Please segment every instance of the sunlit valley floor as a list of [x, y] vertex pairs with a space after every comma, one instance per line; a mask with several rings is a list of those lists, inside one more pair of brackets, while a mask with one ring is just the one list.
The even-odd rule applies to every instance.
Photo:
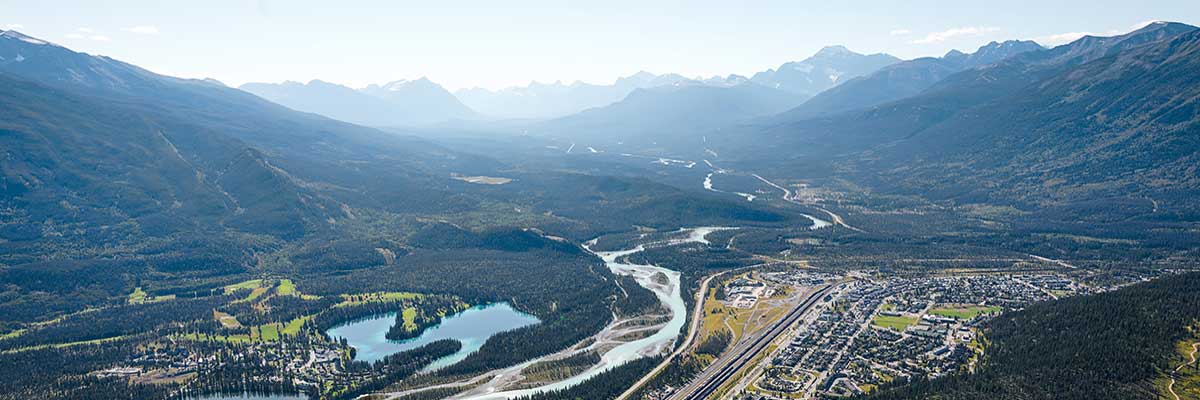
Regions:
[[[1154, 23], [1126, 34], [1051, 48], [1020, 41], [988, 44], [975, 53], [906, 61], [827, 48], [805, 62], [853, 59], [870, 66], [851, 80], [799, 97], [736, 79], [637, 88], [606, 105], [547, 120], [456, 120], [420, 128], [371, 128], [273, 104], [269, 90], [162, 76], [110, 58], [91, 56], [10, 30], [0, 35], [0, 392], [0, 399], [780, 399], [1197, 398], [1197, 347], [1200, 312], [1200, 184], [1194, 167], [1200, 158], [1200, 30], [1185, 24]], [[424, 79], [370, 92], [339, 92], [372, 107], [415, 86], [433, 90]], [[923, 68], [945, 75], [933, 82], [889, 81], [933, 75], [892, 73]]]

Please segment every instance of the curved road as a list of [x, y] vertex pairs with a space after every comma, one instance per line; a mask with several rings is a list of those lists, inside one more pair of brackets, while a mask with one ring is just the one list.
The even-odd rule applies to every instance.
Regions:
[[1200, 343], [1194, 343], [1192, 346], [1192, 350], [1189, 356], [1190, 357], [1190, 361], [1179, 366], [1174, 370], [1168, 386], [1168, 390], [1175, 400], [1181, 400], [1180, 396], [1173, 390], [1173, 387], [1176, 382], [1174, 375], [1178, 373], [1183, 368], [1196, 362], [1197, 360], [1196, 354], [1198, 349], [1200, 349]]
[[795, 204], [807, 206], [815, 208], [829, 215], [832, 223], [860, 233], [865, 233], [865, 231], [849, 225], [838, 215], [829, 210], [814, 204], [806, 204], [794, 199], [790, 190], [764, 178], [757, 174], [751, 174], [751, 175], [770, 186], [771, 186], [784, 192], [782, 199]]
[[639, 389], [646, 384], [670, 364], [670, 362], [688, 349], [699, 333], [699, 325], [703, 320], [704, 303], [707, 299], [708, 286], [713, 278], [728, 273], [734, 273], [743, 270], [759, 267], [765, 264], [755, 264], [717, 273], [710, 275], [703, 280], [695, 296], [694, 308], [690, 322], [688, 335], [683, 343], [657, 366], [646, 374], [614, 400], [627, 400]]
[[628, 399], [639, 389], [647, 383], [661, 371], [667, 367], [673, 359], [688, 349], [699, 331], [699, 324], [703, 319], [703, 306], [710, 282], [715, 277], [721, 275], [721, 272], [707, 277], [701, 283], [700, 288], [696, 294], [696, 310], [693, 312], [689, 327], [689, 333], [682, 345], [680, 346], [652, 370], [645, 375], [628, 389], [615, 399], [618, 400], [624, 400]]

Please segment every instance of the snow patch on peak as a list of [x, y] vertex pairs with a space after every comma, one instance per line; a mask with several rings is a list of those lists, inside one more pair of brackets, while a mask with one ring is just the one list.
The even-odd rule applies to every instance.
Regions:
[[810, 64], [806, 63], [795, 63], [790, 67], [794, 70], [799, 71], [806, 73], [810, 73], [814, 70], [814, 66]]
[[826, 55], [824, 56], [844, 55], [853, 53], [849, 49], [842, 45], [833, 45], [824, 47], [817, 52], [816, 56]]
[[395, 81], [384, 85], [384, 89], [390, 91], [397, 91], [402, 89], [406, 85], [410, 83], [410, 81], [406, 79]]
[[30, 44], [39, 45], [49, 45], [52, 44], [46, 41], [29, 36], [23, 34], [17, 31], [13, 30], [9, 30], [7, 31], [0, 32], [0, 37], [19, 40]]

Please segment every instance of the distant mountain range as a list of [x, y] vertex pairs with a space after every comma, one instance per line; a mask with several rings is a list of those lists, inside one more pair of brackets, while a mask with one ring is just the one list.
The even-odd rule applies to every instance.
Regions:
[[553, 119], [620, 102], [636, 90], [672, 86], [707, 86], [728, 88], [749, 83], [787, 93], [794, 104], [848, 80], [877, 70], [901, 60], [886, 54], [862, 55], [840, 46], [829, 46], [803, 61], [785, 63], [779, 69], [760, 72], [749, 78], [740, 75], [716, 76], [709, 78], [689, 78], [676, 74], [659, 75], [643, 71], [626, 77], [619, 78], [610, 85], [601, 85], [578, 82], [567, 84], [560, 82], [546, 84], [535, 82], [523, 87], [512, 87], [495, 91], [480, 88], [462, 89], [452, 94], [437, 84], [425, 78], [412, 81], [403, 80], [380, 85], [371, 85], [361, 90], [322, 81], [270, 83], [247, 83], [238, 88], [263, 98], [299, 111], [310, 112], [345, 121], [369, 126], [392, 127], [424, 126], [451, 121], [487, 119]]
[[842, 46], [829, 46], [822, 49], [812, 56], [802, 61], [785, 63], [778, 68], [757, 73], [751, 77], [749, 81], [768, 87], [783, 90], [805, 98], [811, 97], [830, 88], [857, 77], [875, 72], [881, 68], [902, 61], [896, 57], [885, 54], [865, 55], [853, 52]]
[[[1104, 224], [1167, 208], [1178, 218], [1191, 219], [1200, 214], [1193, 199], [1200, 195], [1200, 181], [1191, 172], [1200, 160], [1200, 116], [1200, 32], [1196, 27], [1175, 23], [1156, 23], [1130, 33], [1107, 38], [1087, 37], [1052, 49], [1030, 50], [992, 63], [960, 71], [932, 83], [915, 95], [889, 102], [864, 101], [854, 110], [814, 117], [792, 111], [720, 138], [724, 156], [778, 165], [827, 163], [831, 172], [877, 188], [943, 200], [1005, 204], [1063, 221], [1040, 220], [1045, 224], [1090, 222], [1089, 229], [1103, 229]], [[888, 68], [858, 82], [870, 82], [896, 69]], [[850, 82], [835, 90], [853, 88]]]
[[503, 118], [553, 118], [578, 113], [591, 108], [603, 107], [620, 101], [638, 89], [646, 89], [665, 86], [700, 86], [729, 87], [750, 83], [786, 92], [794, 99], [803, 100], [849, 79], [869, 73], [901, 60], [886, 54], [863, 55], [851, 51], [842, 46], [829, 46], [803, 61], [785, 63], [779, 69], [760, 72], [749, 78], [740, 75], [718, 76], [707, 78], [689, 78], [676, 74], [657, 75], [643, 71], [628, 77], [620, 78], [610, 85], [598, 85], [579, 82], [568, 84], [558, 82], [551, 84], [533, 83], [524, 87], [513, 87], [496, 91], [478, 88], [460, 90], [455, 93], [466, 105], [483, 114]]
[[861, 74], [861, 77], [850, 77], [841, 85], [822, 92], [788, 114], [786, 118], [802, 118], [874, 105], [915, 95], [954, 73], [967, 69], [994, 63], [1017, 54], [1044, 49], [1036, 42], [1011, 40], [1002, 43], [992, 42], [979, 48], [975, 53], [966, 54], [954, 49], [941, 58], [927, 57], [896, 63]]
[[278, 84], [262, 83], [247, 83], [238, 88], [263, 98], [299, 111], [310, 112], [345, 121], [370, 126], [406, 126], [425, 125], [452, 120], [479, 118], [474, 112], [441, 86], [425, 78], [412, 81], [402, 80], [380, 85], [371, 85], [362, 90], [356, 90], [345, 86], [314, 80], [306, 84], [291, 81]]
[[512, 87], [495, 91], [479, 88], [457, 90], [454, 94], [471, 108], [482, 114], [503, 119], [539, 119], [559, 117], [577, 113], [590, 108], [601, 107], [620, 101], [636, 89], [675, 85], [683, 83], [691, 83], [691, 79], [675, 74], [658, 75], [643, 71], [627, 77], [619, 78], [611, 85], [601, 85], [578, 82], [567, 84], [560, 82], [548, 84], [535, 82], [523, 87]]
[[569, 116], [548, 121], [530, 128], [528, 132], [567, 138], [593, 144], [610, 145], [619, 142], [630, 144], [647, 144], [660, 141], [691, 141], [696, 138], [698, 132], [752, 118], [777, 113], [795, 106], [800, 101], [792, 93], [751, 83], [717, 86], [691, 81], [677, 86], [663, 86], [636, 90], [620, 101], [606, 106], [594, 108]]

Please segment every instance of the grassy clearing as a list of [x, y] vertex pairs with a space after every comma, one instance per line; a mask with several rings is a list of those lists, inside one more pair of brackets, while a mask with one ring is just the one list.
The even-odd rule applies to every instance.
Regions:
[[1169, 371], [1173, 372], [1176, 382], [1168, 388], [1170, 381], [1170, 374], [1164, 374], [1154, 382], [1162, 398], [1169, 399], [1174, 399], [1173, 393], [1183, 400], [1200, 400], [1200, 350], [1194, 350], [1193, 346], [1200, 342], [1200, 325], [1188, 326], [1188, 330], [1193, 336], [1176, 344], [1176, 354], [1171, 362]]
[[250, 289], [254, 289], [258, 288], [262, 286], [263, 280], [261, 279], [254, 279], [241, 282], [236, 284], [228, 285], [223, 288], [225, 294], [231, 294], [239, 290]]
[[130, 304], [139, 304], [144, 302], [148, 294], [140, 287], [136, 287], [134, 291], [128, 296], [127, 302]]
[[242, 326], [238, 320], [233, 316], [229, 314], [214, 310], [214, 317], [223, 327], [228, 328], [241, 328]]
[[17, 337], [23, 334], [28, 330], [25, 329], [19, 329], [0, 335], [0, 340], [4, 340]]
[[247, 343], [252, 340], [250, 336], [242, 334], [225, 336], [223, 335], [216, 335], [204, 334], [191, 333], [187, 334], [179, 335], [178, 338], [185, 340], [205, 342], [210, 341], [214, 342], [233, 343]]
[[174, 294], [162, 296], [150, 296], [147, 292], [143, 291], [141, 287], [137, 287], [128, 297], [127, 302], [129, 304], [136, 304], [151, 303], [172, 300], [176, 298]]
[[253, 301], [259, 298], [268, 292], [269, 288], [261, 287], [257, 287], [259, 288], [254, 288], [251, 292], [243, 301]]
[[298, 292], [293, 282], [289, 279], [282, 279], [279, 283], [275, 290], [276, 294], [281, 296], [298, 295]]
[[929, 313], [934, 315], [959, 319], [970, 319], [982, 314], [989, 314], [1001, 311], [1001, 308], [996, 306], [950, 306], [932, 309]]
[[733, 331], [733, 338], [736, 340], [741, 337], [742, 329], [744, 322], [740, 316], [740, 310], [726, 306], [715, 299], [713, 289], [704, 304], [704, 315], [699, 336], [703, 337], [722, 330], [726, 330], [726, 320]]
[[301, 328], [305, 322], [312, 318], [311, 316], [305, 316], [294, 319], [286, 324], [285, 323], [284, 327], [278, 332], [283, 335], [294, 336], [299, 334]]
[[259, 334], [259, 339], [263, 341], [276, 341], [280, 339], [279, 324], [266, 324], [268, 325], [263, 325], [258, 328]]
[[147, 302], [152, 303], [172, 300], [176, 299], [176, 295], [174, 294], [169, 294], [171, 295], [159, 296], [153, 296], [148, 298]]
[[414, 332], [417, 328], [417, 324], [415, 323], [415, 319], [417, 315], [417, 310], [411, 307], [407, 307], [402, 310], [402, 316], [403, 328], [408, 332]]
[[250, 289], [251, 291], [247, 297], [237, 301], [240, 302], [245, 302], [254, 301], [268, 292], [271, 288], [269, 283], [261, 279], [254, 279], [223, 287], [225, 295], [231, 294], [238, 291]]
[[74, 342], [51, 344], [47, 344], [11, 349], [0, 352], [0, 354], [6, 354], [22, 352], [26, 351], [53, 348], [57, 349], [81, 345], [91, 345], [120, 340], [127, 336], [117, 336], [106, 338]]
[[336, 306], [344, 306], [367, 303], [374, 302], [384, 302], [404, 300], [421, 299], [423, 296], [417, 293], [401, 292], [375, 292], [377, 293], [353, 294], [344, 294], [340, 296], [344, 300]]
[[872, 322], [873, 325], [890, 329], [897, 331], [904, 331], [909, 326], [915, 325], [918, 319], [916, 317], [896, 316], [892, 316], [876, 315]]

